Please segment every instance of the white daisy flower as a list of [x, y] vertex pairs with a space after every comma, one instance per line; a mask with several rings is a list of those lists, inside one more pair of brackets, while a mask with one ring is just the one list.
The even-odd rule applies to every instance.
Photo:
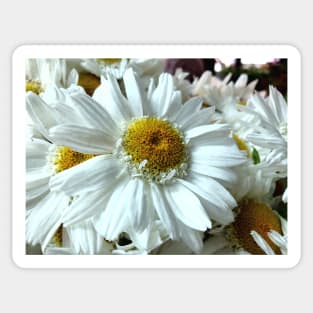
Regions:
[[47, 86], [51, 84], [54, 84], [59, 87], [64, 87], [68, 85], [67, 76], [67, 70], [66, 61], [63, 59], [26, 59], [26, 91], [31, 91], [37, 94], [39, 94], [44, 91]]
[[261, 125], [253, 126], [254, 132], [248, 135], [246, 139], [254, 144], [271, 150], [271, 152], [268, 156], [266, 161], [270, 164], [277, 166], [277, 173], [282, 177], [287, 177], [287, 131], [288, 127], [287, 114], [287, 104], [284, 98], [278, 90], [271, 86], [270, 85], [269, 97], [264, 99], [257, 93], [250, 98], [247, 105], [246, 111], [256, 115], [260, 120]]
[[180, 92], [175, 91], [172, 76], [168, 74], [161, 74], [157, 88], [151, 84], [147, 94], [132, 70], [126, 70], [124, 77], [124, 82], [127, 98], [123, 96], [116, 80], [109, 75], [107, 80], [96, 90], [92, 98], [82, 94], [72, 95], [72, 100], [77, 108], [85, 112], [85, 118], [93, 122], [93, 128], [70, 124], [55, 126], [50, 129], [49, 136], [57, 145], [69, 147], [79, 153], [100, 155], [67, 170], [56, 174], [50, 181], [50, 188], [54, 191], [63, 191], [70, 196], [76, 193], [80, 193], [80, 198], [71, 204], [71, 213], [63, 221], [65, 226], [93, 217], [95, 227], [100, 234], [108, 240], [116, 240], [121, 232], [125, 231], [130, 225], [139, 233], [146, 229], [156, 216], [160, 219], [171, 239], [182, 240], [195, 251], [200, 251], [202, 244], [201, 233], [212, 226], [211, 218], [227, 225], [233, 218], [232, 208], [236, 206], [236, 201], [222, 183], [236, 183], [236, 177], [231, 168], [245, 162], [246, 158], [229, 135], [230, 131], [227, 125], [219, 124], [206, 125], [214, 111], [212, 107], [201, 111], [202, 101], [194, 97], [182, 106]]
[[118, 79], [122, 78], [127, 68], [132, 68], [138, 75], [143, 76], [147, 76], [152, 77], [160, 75], [164, 68], [164, 61], [161, 59], [129, 59], [124, 58], [120, 59], [86, 59], [82, 60], [81, 65], [84, 69], [93, 74], [99, 77], [104, 76], [106, 78], [107, 74], [112, 75]]
[[212, 237], [204, 244], [203, 253], [205, 253], [209, 251], [214, 254], [266, 254], [270, 255], [277, 254], [287, 254], [287, 221], [269, 206], [265, 203], [249, 199], [243, 201], [239, 204], [238, 211], [239, 211], [233, 223], [222, 232]]
[[[83, 125], [90, 126], [89, 121], [83, 118], [84, 114], [65, 104], [54, 106], [46, 103], [43, 99], [47, 96], [43, 94], [42, 98], [31, 92], [29, 92], [26, 97], [27, 109], [34, 126], [29, 125], [28, 130], [26, 150], [26, 206], [27, 210], [26, 217], [26, 241], [32, 245], [41, 244], [43, 252], [61, 225], [63, 218], [67, 215], [66, 210], [74, 199], [60, 192], [51, 192], [49, 186], [49, 181], [53, 175], [81, 163], [94, 156], [84, 154], [74, 151], [67, 147], [55, 145], [49, 136], [48, 132], [48, 128], [64, 122], [73, 123], [79, 122]], [[55, 99], [63, 99], [64, 93], [60, 93], [60, 97]]]
[[230, 82], [231, 74], [227, 75], [222, 81], [217, 77], [212, 75], [211, 71], [205, 71], [201, 77], [193, 81], [193, 87], [192, 94], [194, 95], [201, 96], [204, 100], [204, 102], [211, 106], [215, 106], [218, 111], [223, 112], [225, 104], [230, 102], [239, 103], [245, 103], [249, 97], [253, 92], [257, 83], [257, 80], [253, 81], [248, 84], [248, 76], [245, 74], [241, 74], [235, 83]]

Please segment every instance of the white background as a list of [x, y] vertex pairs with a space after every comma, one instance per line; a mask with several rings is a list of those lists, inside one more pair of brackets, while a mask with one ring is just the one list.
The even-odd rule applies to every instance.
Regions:
[[[290, 5], [285, 0], [252, 2], [239, 0], [235, 2], [217, 1], [214, 5], [195, 0], [187, 3], [167, 1], [165, 6], [162, 2], [134, 1], [109, 3], [94, 1], [74, 2], [57, 0], [53, 2], [33, 1], [18, 2], [13, 0], [2, 6], [0, 24], [1, 36], [0, 89], [1, 181], [0, 237], [1, 241], [0, 274], [0, 312], [133, 312], [200, 312], [260, 312], [291, 312], [300, 311], [309, 312], [313, 310], [311, 282], [313, 270], [312, 249], [313, 227], [312, 208], [310, 204], [312, 165], [312, 98], [310, 92], [313, 48], [310, 32], [313, 26], [310, 7], [302, 6], [300, 0]], [[302, 52], [302, 96], [302, 103], [288, 103], [302, 106], [302, 169], [302, 207], [289, 208], [289, 210], [302, 210], [302, 259], [295, 268], [287, 270], [78, 270], [22, 270], [15, 266], [11, 257], [11, 165], [11, 110], [11, 54], [18, 45], [32, 43], [54, 43], [59, 44], [82, 43], [89, 44], [128, 43], [148, 43], [265, 44], [293, 44]]]

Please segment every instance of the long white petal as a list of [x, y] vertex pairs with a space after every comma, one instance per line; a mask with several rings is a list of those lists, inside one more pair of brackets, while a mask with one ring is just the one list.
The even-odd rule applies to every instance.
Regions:
[[106, 110], [98, 103], [86, 94], [74, 94], [71, 98], [73, 105], [80, 114], [82, 118], [88, 123], [89, 127], [98, 129], [103, 131], [109, 135], [116, 138], [119, 132], [118, 127]]
[[95, 154], [112, 153], [114, 147], [115, 141], [113, 137], [101, 130], [73, 125], [59, 125], [51, 128], [49, 132], [49, 136], [53, 141], [57, 145], [69, 147], [73, 150], [81, 153], [90, 154]]
[[176, 220], [177, 220], [175, 216], [172, 212], [162, 190], [162, 188], [158, 185], [154, 183], [150, 183], [150, 193], [151, 199], [153, 206], [157, 213], [163, 225], [169, 234], [170, 238], [173, 239], [178, 239], [179, 237], [179, 231]]
[[51, 178], [50, 183], [50, 188], [52, 191], [57, 190], [62, 190], [69, 195], [77, 194], [81, 191], [87, 191], [98, 190], [102, 188], [107, 188], [119, 175], [121, 170], [117, 160], [111, 156], [101, 156], [95, 157], [78, 165], [63, 171], [57, 174]]
[[172, 211], [178, 219], [179, 219], [186, 225], [192, 228], [197, 230], [204, 231], [212, 226], [211, 222], [199, 200], [191, 191], [182, 184], [178, 183], [164, 187], [164, 192], [165, 196], [171, 207]]
[[166, 73], [162, 73], [159, 78], [158, 86], [157, 87], [153, 92], [151, 98], [150, 109], [154, 116], [165, 116], [167, 113], [169, 109], [171, 104], [172, 96], [174, 90], [174, 86], [173, 79], [171, 75]]
[[251, 233], [250, 233], [257, 245], [268, 255], [275, 255], [274, 251], [272, 249], [269, 245], [262, 237], [262, 236], [255, 231], [251, 231]]
[[128, 214], [125, 208], [129, 208], [131, 204], [131, 195], [125, 195], [124, 192], [128, 182], [128, 179], [125, 179], [118, 185], [116, 187], [106, 206], [104, 211], [98, 216], [94, 217], [94, 225], [97, 231], [106, 239], [110, 241], [117, 239], [120, 233], [126, 230], [129, 223]]
[[180, 125], [186, 123], [189, 119], [192, 114], [199, 111], [202, 105], [203, 100], [199, 97], [194, 97], [196, 98], [192, 98], [182, 105], [176, 117], [176, 122]]
[[132, 116], [137, 117], [141, 117], [143, 114], [143, 107], [146, 106], [147, 100], [143, 88], [140, 83], [132, 69], [127, 69], [123, 77], [127, 96], [128, 99], [130, 104], [130, 111], [132, 112]]

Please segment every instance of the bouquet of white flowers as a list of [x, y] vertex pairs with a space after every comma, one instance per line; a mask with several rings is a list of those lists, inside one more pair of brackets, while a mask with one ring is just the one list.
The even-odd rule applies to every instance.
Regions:
[[28, 59], [26, 63], [26, 105], [28, 116], [26, 155], [26, 239], [28, 247], [40, 245], [42, 254], [287, 254], [287, 218], [286, 214], [287, 202], [287, 99], [271, 84], [263, 91], [256, 91], [257, 80], [250, 83], [245, 73], [233, 82], [229, 75], [222, 79], [205, 70], [188, 80], [191, 74], [178, 67], [173, 73], [166, 72], [166, 59]]

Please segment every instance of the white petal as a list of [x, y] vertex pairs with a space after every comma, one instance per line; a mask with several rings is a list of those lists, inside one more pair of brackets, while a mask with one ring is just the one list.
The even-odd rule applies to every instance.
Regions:
[[119, 132], [119, 130], [117, 126], [103, 106], [102, 106], [90, 97], [84, 94], [74, 94], [71, 98], [73, 105], [80, 113], [82, 118], [88, 123], [90, 127], [102, 130], [111, 136], [116, 137]]
[[157, 88], [153, 91], [151, 99], [150, 108], [153, 115], [158, 116], [165, 116], [167, 113], [169, 109], [171, 104], [172, 96], [174, 90], [174, 86], [173, 79], [171, 75], [166, 73], [162, 73], [159, 78], [159, 80]]
[[162, 190], [162, 188], [158, 185], [154, 183], [151, 183], [150, 186], [151, 188], [150, 193], [153, 206], [155, 209], [163, 225], [169, 234], [169, 236], [173, 239], [178, 239], [179, 237], [179, 232], [176, 220], [176, 218], [172, 212]]
[[247, 158], [246, 153], [239, 150], [237, 146], [234, 144], [232, 145], [213, 145], [193, 147], [191, 151], [191, 158], [193, 162], [211, 166], [222, 167], [231, 167], [239, 165], [246, 162]]
[[41, 243], [47, 244], [50, 240], [58, 227], [60, 226], [62, 214], [68, 202], [68, 198], [61, 194], [57, 193], [51, 193], [40, 201], [32, 210], [28, 211], [26, 222], [26, 234], [27, 242], [34, 244]]
[[194, 113], [190, 114], [189, 118], [184, 121], [180, 126], [183, 131], [186, 132], [186, 131], [199, 126], [203, 125], [207, 125], [211, 120], [215, 111], [215, 107], [209, 107], [211, 108], [206, 108]]
[[287, 242], [285, 238], [282, 235], [275, 231], [271, 230], [268, 234], [269, 237], [274, 244], [281, 248], [286, 248], [287, 246]]
[[137, 117], [141, 117], [143, 114], [143, 107], [146, 106], [147, 100], [145, 96], [143, 88], [135, 75], [135, 74], [132, 69], [127, 69], [123, 77], [126, 92], [130, 105], [130, 109], [132, 113], [132, 116]]
[[185, 104], [181, 106], [181, 108], [176, 117], [176, 121], [179, 125], [183, 124], [188, 121], [191, 115], [199, 111], [202, 105], [203, 100], [199, 97], [189, 99]]
[[110, 92], [110, 96], [112, 101], [110, 103], [115, 105], [117, 111], [118, 110], [120, 114], [122, 118], [122, 120], [129, 120], [131, 117], [131, 115], [129, 103], [126, 98], [122, 95], [121, 91], [116, 79], [110, 75], [108, 75], [108, 79], [105, 86], [107, 87]]
[[63, 220], [64, 227], [68, 227], [70, 225], [81, 222], [98, 214], [104, 209], [107, 203], [108, 199], [114, 188], [115, 184], [111, 184], [113, 185], [105, 189], [100, 189], [99, 191], [91, 192], [84, 193], [80, 194], [78, 199], [74, 199], [70, 207], [64, 212], [64, 216]]
[[47, 155], [51, 144], [44, 140], [34, 138], [32, 139], [26, 143], [26, 166], [27, 170], [36, 169], [38, 169], [44, 167], [47, 163]]
[[57, 174], [51, 178], [50, 183], [50, 190], [62, 190], [69, 195], [76, 194], [81, 191], [85, 192], [109, 187], [112, 182], [117, 178], [121, 170], [120, 165], [116, 159], [111, 156], [99, 156], [88, 160], [78, 165], [63, 171]]
[[198, 254], [200, 253], [203, 247], [203, 233], [199, 231], [187, 227], [182, 223], [181, 222], [180, 229], [181, 239], [187, 246], [190, 249], [195, 253]]
[[186, 139], [190, 139], [206, 135], [207, 138], [213, 137], [218, 137], [222, 136], [224, 137], [228, 136], [230, 132], [230, 127], [226, 124], [212, 124], [210, 125], [204, 125], [193, 128], [186, 131], [185, 134]]
[[68, 234], [71, 241], [74, 247], [76, 253], [89, 254], [96, 254], [101, 250], [104, 240], [95, 230], [93, 225], [91, 221], [88, 221], [81, 223], [67, 227]]
[[124, 191], [127, 185], [128, 181], [127, 179], [122, 181], [119, 185], [117, 185], [104, 210], [99, 216], [94, 218], [94, 225], [97, 231], [106, 239], [110, 241], [117, 239], [120, 233], [126, 230], [129, 224], [128, 213], [125, 208], [129, 208], [131, 205], [131, 201], [132, 195], [124, 194]]
[[32, 170], [28, 170], [27, 172], [26, 179], [26, 200], [29, 201], [38, 197], [42, 195], [48, 191], [49, 189], [49, 185], [50, 173], [44, 168]]
[[112, 153], [115, 143], [115, 141], [113, 137], [101, 130], [90, 128], [82, 127], [74, 125], [61, 125], [53, 127], [49, 130], [49, 136], [53, 141], [56, 145], [69, 147], [73, 150], [81, 153], [90, 154], [95, 154]]
[[251, 231], [251, 233], [250, 233], [257, 245], [268, 255], [275, 255], [274, 251], [272, 249], [267, 242], [263, 239], [261, 235], [260, 235], [255, 231]]
[[171, 185], [169, 185], [163, 188], [167, 200], [171, 207], [172, 211], [178, 219], [179, 219], [186, 225], [194, 229], [204, 231], [212, 226], [211, 222], [199, 200], [192, 192], [183, 185], [178, 183]]
[[29, 92], [26, 97], [26, 105], [27, 111], [34, 124], [44, 136], [47, 136], [47, 130], [52, 127], [58, 124], [58, 119], [57, 112], [47, 105], [40, 97], [33, 93]]
[[130, 180], [124, 191], [125, 195], [129, 195], [132, 200], [125, 208], [128, 213], [130, 221], [135, 231], [140, 233], [148, 226], [151, 219], [151, 216], [149, 208], [146, 203], [145, 196], [145, 184], [142, 179], [135, 178]]
[[163, 116], [169, 120], [169, 121], [174, 122], [176, 122], [175, 121], [177, 114], [181, 108], [182, 106], [182, 96], [180, 91], [174, 91], [172, 95], [171, 104], [167, 111], [165, 116]]
[[[184, 185], [193, 192], [200, 196], [202, 198], [208, 202], [204, 202], [207, 211], [213, 213], [211, 217], [220, 222], [225, 223], [225, 219], [230, 222], [232, 221], [233, 217], [232, 210], [237, 204], [235, 200], [229, 192], [220, 184], [214, 180], [208, 177], [198, 175], [193, 178], [188, 177], [189, 181], [180, 179], [180, 183]], [[225, 218], [222, 217], [225, 216]]]
[[191, 160], [190, 165], [190, 171], [193, 172], [208, 176], [214, 178], [216, 178], [225, 182], [227, 182], [231, 184], [235, 184], [236, 183], [238, 178], [235, 172], [228, 168], [222, 168], [206, 165], [208, 164], [202, 163], [197, 163], [192, 161], [194, 160]]

